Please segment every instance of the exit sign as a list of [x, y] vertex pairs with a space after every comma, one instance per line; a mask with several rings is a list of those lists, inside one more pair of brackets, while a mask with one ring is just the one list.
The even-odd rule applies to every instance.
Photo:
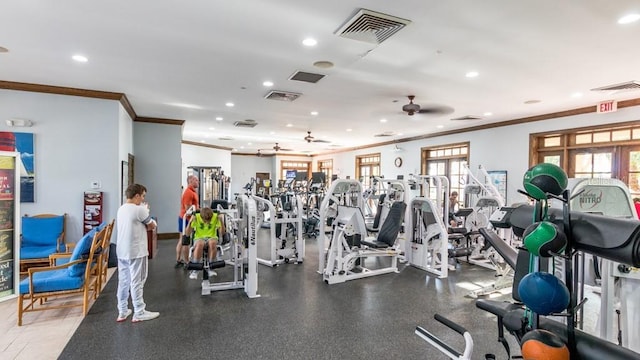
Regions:
[[613, 112], [617, 111], [617, 102], [614, 100], [609, 100], [611, 101], [606, 101], [598, 103], [597, 106], [597, 113], [606, 113]]

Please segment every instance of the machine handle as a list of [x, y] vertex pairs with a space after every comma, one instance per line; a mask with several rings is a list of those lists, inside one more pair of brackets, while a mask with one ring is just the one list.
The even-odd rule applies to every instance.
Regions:
[[436, 313], [434, 316], [435, 319], [451, 329], [457, 332], [462, 335], [468, 331], [463, 327], [444, 317]]

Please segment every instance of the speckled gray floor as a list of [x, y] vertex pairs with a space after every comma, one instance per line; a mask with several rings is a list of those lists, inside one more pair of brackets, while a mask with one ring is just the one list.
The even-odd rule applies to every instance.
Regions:
[[[465, 296], [469, 291], [460, 284], [491, 280], [493, 272], [477, 266], [463, 265], [447, 279], [440, 280], [427, 276], [425, 272], [410, 266], [400, 265], [400, 274], [388, 274], [326, 286], [317, 272], [317, 251], [314, 240], [308, 240], [304, 264], [286, 264], [273, 268], [260, 265], [258, 292], [261, 298], [248, 299], [242, 290], [220, 291], [207, 296], [200, 296], [200, 281], [189, 280], [185, 271], [174, 269], [175, 240], [159, 241], [159, 255], [148, 263], [150, 274], [144, 290], [147, 309], [162, 313], [157, 320], [139, 323], [115, 323], [117, 275], [113, 277], [62, 353], [60, 359], [271, 359], [365, 359], [381, 357], [391, 359], [447, 359], [443, 355], [413, 333], [417, 324], [435, 333], [458, 349], [462, 349], [462, 337], [432, 319], [435, 313], [440, 313], [459, 323], [471, 332], [475, 342], [474, 359], [484, 359], [485, 352], [497, 353], [499, 360], [507, 357], [497, 340], [495, 317], [474, 307], [474, 300]], [[219, 269], [219, 278], [224, 281], [227, 269]]]

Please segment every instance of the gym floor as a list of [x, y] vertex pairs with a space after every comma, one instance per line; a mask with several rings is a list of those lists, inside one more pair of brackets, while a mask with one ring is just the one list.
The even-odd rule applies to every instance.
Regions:
[[[258, 298], [249, 299], [242, 290], [219, 291], [207, 296], [200, 295], [200, 280], [190, 280], [186, 271], [174, 268], [176, 240], [159, 241], [158, 256], [149, 261], [149, 273], [144, 295], [148, 310], [161, 312], [158, 319], [140, 323], [116, 322], [116, 301], [117, 273], [109, 282], [60, 355], [60, 359], [105, 358], [114, 359], [170, 359], [201, 358], [254, 359], [367, 359], [374, 357], [413, 359], [447, 359], [444, 355], [413, 333], [418, 324], [460, 350], [464, 347], [462, 337], [433, 319], [435, 312], [444, 315], [469, 330], [474, 340], [473, 359], [484, 359], [484, 353], [495, 353], [498, 359], [507, 357], [501, 344], [497, 342], [497, 328], [494, 316], [476, 308], [472, 298], [467, 297], [468, 292], [493, 281], [494, 272], [484, 268], [463, 263], [444, 280], [437, 279], [414, 267], [400, 264], [400, 273], [375, 276], [333, 285], [326, 285], [317, 271], [318, 258], [315, 238], [306, 241], [305, 261], [301, 264], [284, 264], [277, 267], [258, 266]], [[222, 267], [213, 281], [228, 281], [232, 270]], [[520, 354], [511, 338], [512, 354]], [[496, 298], [510, 300], [509, 293]]]

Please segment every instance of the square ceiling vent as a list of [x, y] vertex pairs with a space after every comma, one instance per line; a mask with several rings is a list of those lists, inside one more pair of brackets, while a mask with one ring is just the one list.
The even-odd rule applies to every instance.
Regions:
[[375, 44], [380, 44], [412, 22], [410, 20], [404, 19], [390, 15], [365, 9], [359, 9], [351, 18], [347, 19], [343, 25], [334, 33], [339, 36], [365, 42]]
[[292, 75], [289, 79], [289, 80], [293, 80], [306, 82], [311, 83], [316, 83], [324, 77], [326, 75], [299, 71], [298, 71]]
[[297, 93], [287, 92], [283, 91], [273, 90], [268, 93], [265, 97], [265, 99], [273, 100], [286, 101], [291, 102], [295, 100], [303, 94]]

